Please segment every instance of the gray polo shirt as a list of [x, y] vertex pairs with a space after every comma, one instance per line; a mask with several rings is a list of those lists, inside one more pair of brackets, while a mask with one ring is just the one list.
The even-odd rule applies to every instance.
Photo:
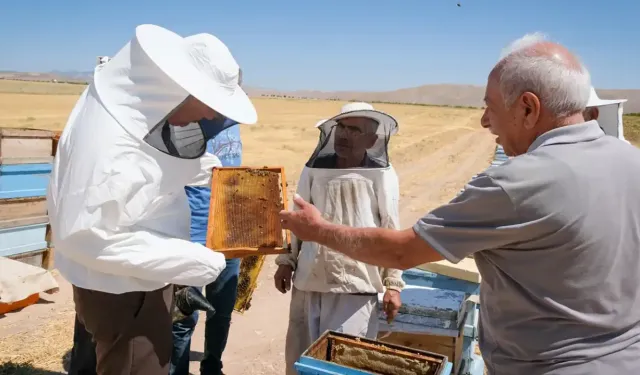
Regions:
[[413, 230], [447, 259], [455, 263], [473, 253], [482, 278], [480, 337], [481, 350], [491, 374], [518, 375], [556, 374], [577, 375], [640, 374], [640, 150], [616, 138], [604, 135], [596, 120], [585, 123], [559, 128], [543, 134], [531, 146], [526, 154], [511, 159], [500, 166], [492, 167], [472, 180], [463, 193], [447, 204], [434, 210], [416, 223]]

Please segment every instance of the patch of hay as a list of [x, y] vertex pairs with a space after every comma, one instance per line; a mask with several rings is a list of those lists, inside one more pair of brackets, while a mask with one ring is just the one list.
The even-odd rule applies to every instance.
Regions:
[[0, 338], [0, 375], [17, 375], [56, 374], [63, 369], [63, 362], [73, 344], [73, 332], [75, 315], [73, 309], [64, 309], [66, 310], [52, 316], [40, 324], [36, 324], [21, 332]]

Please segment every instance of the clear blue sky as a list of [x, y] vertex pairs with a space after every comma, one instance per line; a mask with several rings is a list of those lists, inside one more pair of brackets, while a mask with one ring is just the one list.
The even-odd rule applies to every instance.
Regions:
[[437, 83], [484, 84], [489, 70], [506, 44], [528, 32], [542, 31], [576, 51], [591, 70], [595, 86], [599, 88], [640, 88], [640, 0], [544, 0], [530, 1], [508, 0], [461, 0], [461, 7], [456, 6], [457, 0], [270, 0], [191, 1], [111, 0], [38, 0], [5, 0], [2, 5], [0, 28], [0, 70], [38, 71], [65, 70], [92, 70], [97, 55], [113, 55], [129, 40], [137, 24], [152, 23], [166, 27], [184, 36], [206, 31], [217, 36], [227, 44], [243, 68], [246, 85], [281, 89], [354, 90], [385, 90]]

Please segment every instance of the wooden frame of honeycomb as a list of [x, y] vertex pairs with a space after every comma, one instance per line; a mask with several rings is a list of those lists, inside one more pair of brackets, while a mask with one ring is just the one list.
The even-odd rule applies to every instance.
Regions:
[[284, 167], [264, 167], [260, 168], [244, 167], [216, 167], [212, 171], [211, 195], [206, 246], [211, 249], [221, 252], [228, 258], [237, 258], [252, 255], [285, 254], [289, 252], [291, 239], [289, 231], [282, 230], [278, 212], [287, 209], [286, 182]]

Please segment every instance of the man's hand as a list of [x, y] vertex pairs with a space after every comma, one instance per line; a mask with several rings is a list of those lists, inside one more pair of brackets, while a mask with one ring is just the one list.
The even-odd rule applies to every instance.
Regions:
[[280, 265], [277, 270], [274, 276], [274, 280], [276, 289], [280, 291], [280, 292], [284, 294], [291, 289], [293, 269], [290, 265]]
[[298, 210], [292, 211], [281, 211], [280, 216], [281, 224], [283, 229], [287, 229], [295, 234], [297, 238], [303, 241], [314, 241], [322, 227], [326, 222], [317, 208], [311, 204], [303, 200], [297, 193], [294, 199], [294, 203]]
[[400, 292], [395, 290], [387, 289], [384, 295], [383, 300], [383, 308], [386, 314], [388, 323], [391, 323], [397, 314], [399, 310], [401, 305], [401, 301]]

